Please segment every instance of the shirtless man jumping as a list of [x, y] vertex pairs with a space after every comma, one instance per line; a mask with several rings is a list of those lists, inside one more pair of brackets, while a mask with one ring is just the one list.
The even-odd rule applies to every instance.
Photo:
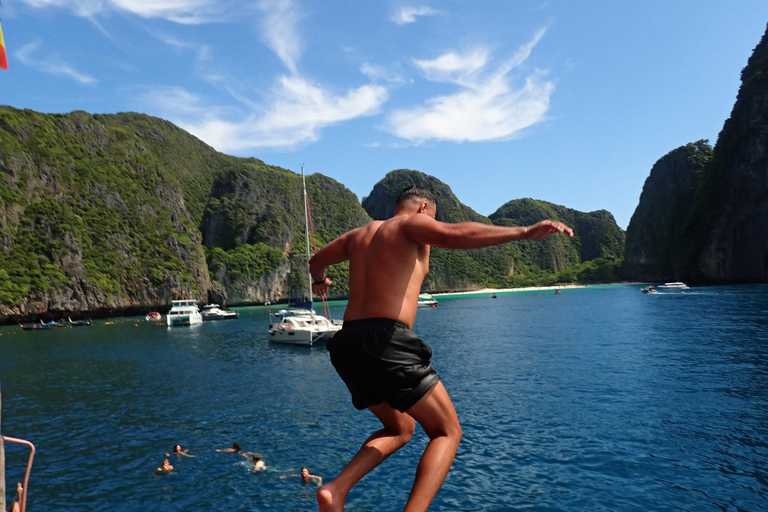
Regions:
[[317, 491], [320, 512], [341, 512], [350, 489], [370, 471], [409, 441], [418, 422], [430, 439], [419, 463], [405, 512], [426, 511], [447, 475], [454, 459], [462, 433], [454, 407], [437, 373], [430, 365], [432, 350], [410, 330], [416, 317], [418, 297], [422, 283], [429, 270], [430, 246], [459, 249], [486, 247], [520, 239], [539, 240], [553, 233], [563, 233], [573, 237], [572, 229], [561, 223], [547, 220], [525, 227], [503, 227], [471, 222], [454, 224], [435, 221], [436, 205], [432, 192], [414, 185], [402, 191], [397, 200], [394, 216], [386, 221], [373, 221], [362, 227], [346, 233], [324, 247], [309, 261], [314, 293], [323, 296], [333, 282], [324, 275], [327, 266], [350, 260], [350, 292], [342, 329], [327, 344], [332, 363], [350, 391], [354, 407], [360, 410], [368, 408], [381, 422], [384, 428], [372, 434], [338, 476]]

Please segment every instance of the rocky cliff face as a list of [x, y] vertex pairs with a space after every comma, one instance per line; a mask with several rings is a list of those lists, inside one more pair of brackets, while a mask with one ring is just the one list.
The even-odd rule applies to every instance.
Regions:
[[[93, 116], [80, 112], [64, 115], [47, 115], [2, 107], [0, 114], [0, 320], [10, 317], [33, 318], [40, 314], [51, 316], [73, 311], [110, 312], [165, 304], [176, 297], [200, 297], [210, 285], [199, 233], [185, 203], [185, 190], [177, 172], [153, 151], [153, 146], [172, 147], [175, 143], [167, 137], [183, 136], [170, 129], [170, 124], [138, 115], [132, 124], [124, 122], [125, 116]], [[151, 125], [156, 127], [149, 141], [140, 133]], [[185, 140], [188, 145], [202, 142]]]
[[[230, 302], [259, 302], [300, 297], [307, 294], [304, 203], [301, 177], [294, 173], [260, 163], [228, 170], [215, 180], [201, 224], [204, 244], [208, 250], [221, 247], [230, 257], [215, 258], [209, 257], [209, 265], [215, 280], [223, 284], [228, 293]], [[349, 230], [363, 225], [371, 220], [362, 208], [354, 193], [336, 181], [320, 174], [312, 174], [306, 180], [316, 244], [318, 248]], [[280, 250], [281, 261], [273, 260], [273, 264], [262, 268], [239, 268], [238, 248], [262, 244]], [[346, 265], [329, 269], [328, 275], [335, 283], [333, 293], [344, 294], [347, 290]]]
[[382, 220], [390, 218], [395, 212], [395, 201], [402, 190], [412, 185], [417, 185], [431, 191], [435, 198], [437, 206], [436, 220], [447, 222], [459, 222], [470, 221], [486, 223], [491, 223], [488, 219], [462, 203], [447, 184], [434, 177], [415, 170], [402, 169], [389, 172], [386, 176], [375, 185], [370, 195], [363, 199], [362, 206], [374, 220]]
[[676, 149], [659, 160], [653, 167], [641, 194], [639, 204], [632, 217], [627, 230], [625, 257], [625, 274], [634, 280], [647, 281], [672, 281], [690, 279], [691, 275], [690, 269], [696, 264], [689, 248], [688, 224], [691, 210], [701, 189], [702, 174], [711, 161], [712, 147], [702, 140]]
[[[742, 73], [742, 84], [730, 118], [726, 121], [718, 139], [706, 177], [698, 210], [711, 228], [703, 238], [703, 245], [698, 262], [698, 270], [705, 280], [715, 282], [768, 282], [768, 177], [768, 32], [765, 33]], [[704, 211], [711, 215], [703, 216]]]
[[[214, 299], [218, 302], [257, 302], [291, 298], [301, 293], [304, 259], [299, 262], [294, 253], [304, 251], [304, 214], [300, 175], [253, 160], [225, 156], [168, 122], [140, 114], [92, 115], [82, 112], [54, 116], [0, 106], [0, 322], [18, 319], [54, 318], [72, 311], [96, 316], [160, 308], [177, 298]], [[354, 194], [337, 182], [319, 174], [307, 177], [318, 245], [369, 220]], [[334, 271], [341, 291], [345, 290], [345, 267]]]

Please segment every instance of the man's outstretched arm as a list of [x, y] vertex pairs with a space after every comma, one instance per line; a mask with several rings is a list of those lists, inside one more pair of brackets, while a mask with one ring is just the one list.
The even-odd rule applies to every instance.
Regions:
[[404, 225], [405, 234], [411, 239], [420, 244], [453, 249], [464, 249], [485, 247], [502, 244], [511, 241], [522, 239], [540, 240], [553, 233], [563, 233], [572, 237], [573, 233], [572, 229], [563, 223], [550, 220], [545, 220], [531, 226], [519, 227], [510, 227], [490, 225], [474, 222], [468, 222], [452, 224], [438, 221], [427, 215], [412, 215]]

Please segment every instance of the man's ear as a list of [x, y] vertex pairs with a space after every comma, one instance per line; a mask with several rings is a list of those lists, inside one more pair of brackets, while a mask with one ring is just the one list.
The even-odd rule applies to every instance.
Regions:
[[417, 211], [419, 213], [425, 213], [429, 208], [429, 202], [427, 201], [422, 201]]

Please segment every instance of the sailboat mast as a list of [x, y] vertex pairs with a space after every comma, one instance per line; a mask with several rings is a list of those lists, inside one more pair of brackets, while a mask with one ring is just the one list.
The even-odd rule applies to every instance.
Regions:
[[310, 306], [312, 309], [313, 305], [312, 280], [309, 266], [310, 254], [310, 236], [309, 229], [308, 206], [308, 198], [305, 179], [304, 167], [303, 164], [301, 168], [302, 176], [302, 180], [304, 204], [305, 228], [306, 253], [307, 263], [306, 265]]

